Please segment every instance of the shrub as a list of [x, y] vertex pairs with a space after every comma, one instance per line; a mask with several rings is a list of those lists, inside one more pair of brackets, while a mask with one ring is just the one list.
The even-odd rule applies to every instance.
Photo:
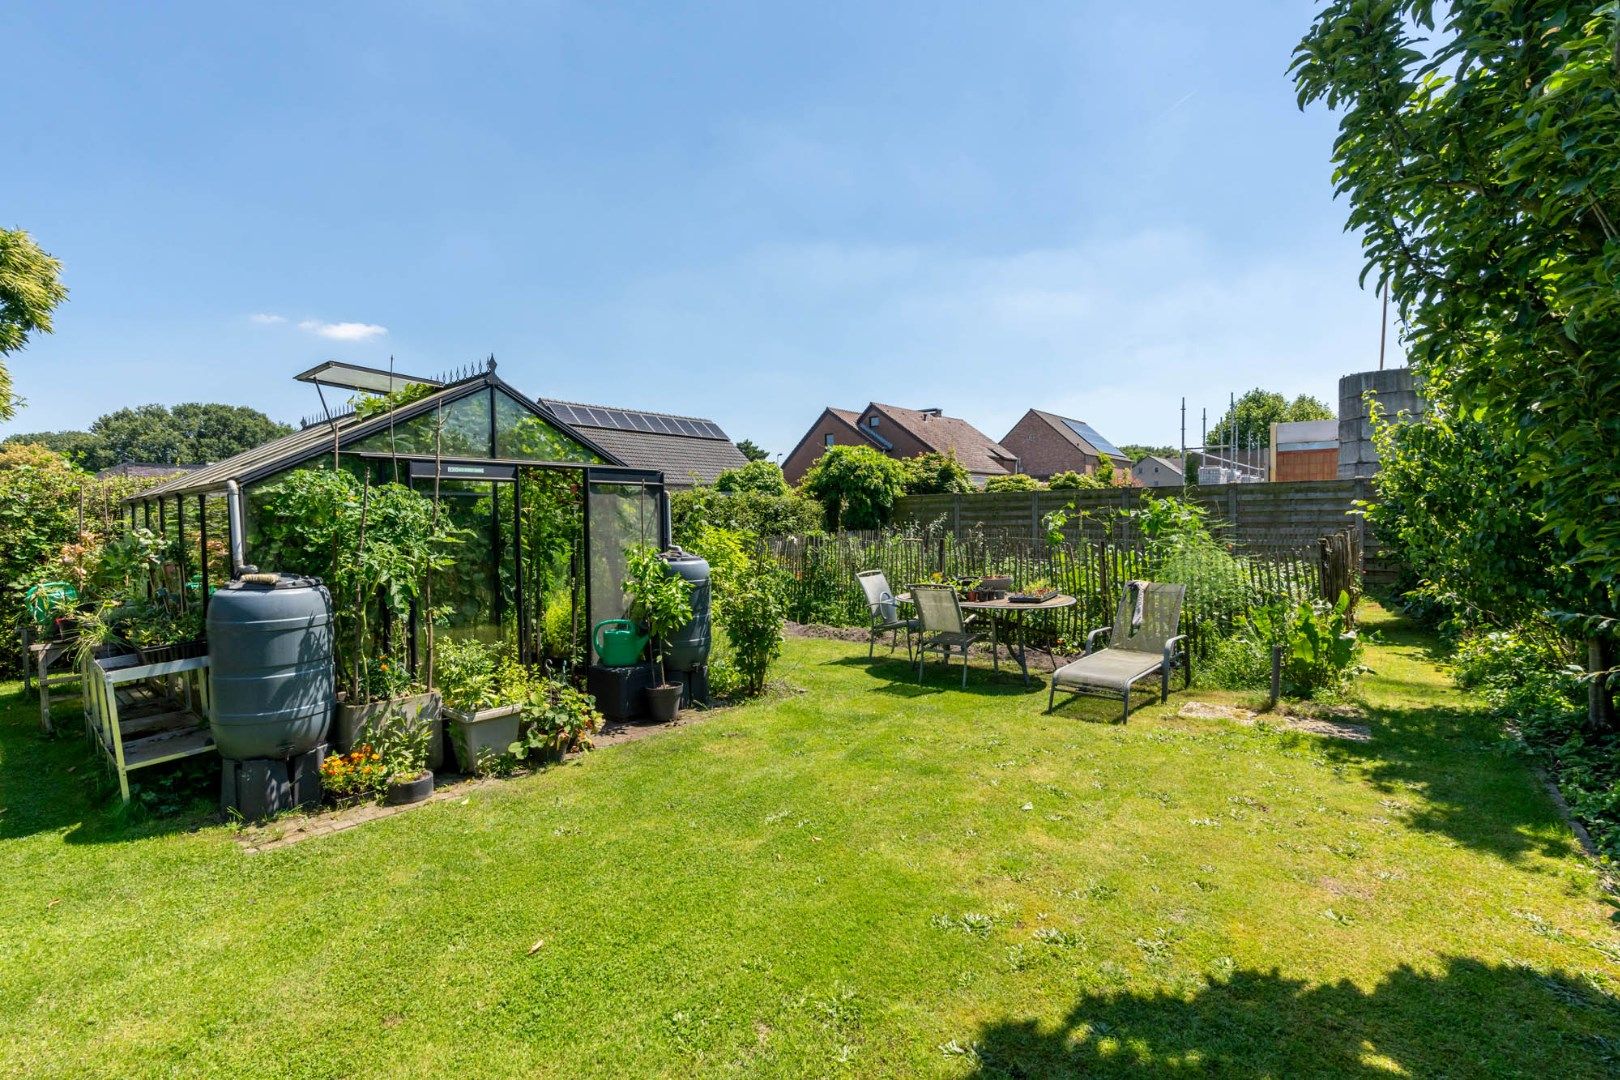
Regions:
[[771, 496], [784, 496], [789, 494], [791, 489], [784, 477], [780, 466], [768, 460], [755, 460], [737, 468], [723, 471], [716, 479], [713, 486], [716, 491], [728, 494], [748, 492]]
[[436, 645], [435, 685], [441, 694], [446, 705], [459, 711], [468, 712], [521, 702], [531, 688], [532, 676], [509, 647], [468, 639], [441, 638]]
[[754, 570], [720, 597], [721, 622], [731, 649], [731, 660], [739, 675], [743, 686], [749, 693], [758, 693], [763, 687], [768, 668], [780, 653], [783, 626], [787, 611], [785, 575], [772, 562], [761, 560]]
[[819, 500], [824, 507], [826, 527], [830, 530], [880, 528], [888, 523], [896, 500], [903, 492], [906, 473], [905, 466], [872, 448], [864, 446], [832, 446], [817, 460], [804, 477], [801, 487], [804, 492]]
[[673, 540], [684, 547], [689, 547], [698, 526], [705, 524], [764, 537], [804, 535], [821, 531], [824, 515], [821, 503], [801, 493], [769, 495], [753, 491], [742, 491], [727, 495], [710, 486], [698, 486], [690, 489], [672, 492], [670, 496]]
[[986, 492], [1016, 491], [1032, 491], [1039, 490], [1041, 486], [1034, 478], [1026, 474], [1015, 473], [998, 476], [992, 476], [987, 480], [984, 488]]
[[1054, 474], [1048, 481], [1048, 488], [1052, 490], [1074, 490], [1097, 489], [1106, 486], [1094, 476], [1070, 470]]
[[947, 453], [929, 452], [904, 460], [905, 471], [904, 490], [906, 494], [937, 494], [970, 493], [974, 488], [970, 475], [958, 460], [953, 452]]

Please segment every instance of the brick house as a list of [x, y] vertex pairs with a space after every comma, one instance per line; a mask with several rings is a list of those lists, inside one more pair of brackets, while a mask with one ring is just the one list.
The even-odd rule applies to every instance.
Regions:
[[1001, 440], [1001, 444], [1018, 457], [1024, 472], [1043, 481], [1058, 473], [1068, 471], [1089, 475], [1096, 470], [1105, 456], [1111, 459], [1116, 469], [1128, 473], [1131, 467], [1130, 459], [1086, 422], [1031, 408]]
[[976, 484], [982, 486], [990, 477], [1019, 471], [1018, 457], [964, 420], [943, 415], [940, 409], [912, 409], [872, 402], [861, 412], [827, 407], [782, 463], [786, 479], [795, 485], [831, 445], [866, 445], [894, 458], [908, 458], [931, 452], [954, 454]]
[[1138, 461], [1131, 469], [1131, 475], [1137, 486], [1153, 488], [1183, 486], [1185, 479], [1182, 465], [1177, 461], [1158, 455], [1147, 455]]

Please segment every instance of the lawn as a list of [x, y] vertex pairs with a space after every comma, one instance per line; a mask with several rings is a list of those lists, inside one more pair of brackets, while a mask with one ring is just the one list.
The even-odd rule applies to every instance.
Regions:
[[939, 670], [919, 689], [900, 662], [867, 662], [864, 648], [839, 641], [790, 639], [778, 675], [796, 691], [448, 801], [264, 854], [244, 854], [231, 828], [204, 821], [131, 819], [98, 794], [97, 769], [74, 738], [42, 743], [18, 687], [0, 693], [0, 1075], [226, 1074], [295, 1076], [744, 1074], [749, 1075], [1106, 1075], [1223, 1068], [1245, 1074], [1610, 1075], [1620, 1068], [1620, 939], [1610, 903], [1539, 781], [1432, 665], [1420, 635], [1376, 612], [1365, 691], [1374, 738], [1362, 744], [1145, 708], [1121, 726], [1108, 702], [1081, 702], [1044, 717], [1045, 689], [976, 669], [967, 692]]

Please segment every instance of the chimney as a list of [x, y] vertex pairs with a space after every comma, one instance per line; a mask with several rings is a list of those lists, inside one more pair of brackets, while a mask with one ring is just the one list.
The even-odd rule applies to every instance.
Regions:
[[925, 419], [930, 418], [937, 418], [942, 416], [942, 409], [937, 407], [919, 409], [918, 411]]

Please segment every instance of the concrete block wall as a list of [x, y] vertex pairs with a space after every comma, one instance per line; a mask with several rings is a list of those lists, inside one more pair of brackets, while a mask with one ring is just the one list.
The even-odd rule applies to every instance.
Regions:
[[1378, 455], [1372, 439], [1373, 428], [1364, 396], [1370, 391], [1376, 398], [1386, 419], [1391, 419], [1403, 411], [1414, 417], [1420, 416], [1426, 408], [1410, 368], [1401, 367], [1347, 375], [1341, 378], [1339, 385], [1339, 457], [1337, 474], [1340, 479], [1369, 478], [1378, 471]]

